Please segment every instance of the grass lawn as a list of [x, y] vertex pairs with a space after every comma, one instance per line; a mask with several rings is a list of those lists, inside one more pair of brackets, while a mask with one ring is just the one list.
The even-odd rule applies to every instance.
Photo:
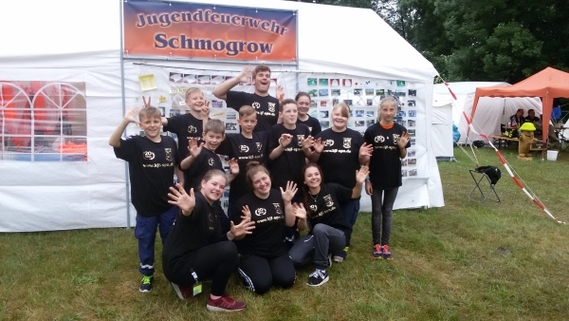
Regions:
[[[0, 234], [0, 320], [353, 320], [569, 320], [569, 250], [569, 225], [559, 225], [531, 202], [503, 169], [503, 176], [496, 186], [502, 203], [479, 203], [468, 200], [468, 195], [474, 184], [467, 169], [473, 168], [473, 162], [459, 149], [455, 149], [456, 163], [439, 163], [446, 206], [441, 208], [395, 211], [391, 241], [394, 261], [374, 260], [371, 255], [370, 213], [361, 213], [356, 226], [348, 259], [329, 268], [330, 281], [317, 289], [304, 285], [312, 267], [298, 271], [298, 282], [289, 290], [274, 289], [262, 297], [248, 292], [232, 278], [227, 290], [231, 295], [248, 303], [248, 308], [242, 312], [226, 314], [209, 313], [205, 308], [207, 294], [193, 300], [179, 301], [164, 277], [158, 259], [154, 290], [148, 294], [138, 293], [137, 251], [132, 229], [99, 229], [55, 232]], [[519, 176], [560, 221], [569, 221], [568, 206], [569, 152], [561, 153], [557, 162], [535, 160], [531, 162], [518, 160], [514, 149], [504, 149], [504, 155]], [[480, 164], [500, 166], [500, 162], [491, 148], [483, 148], [478, 151]], [[203, 290], [208, 294], [210, 285], [206, 283]]]

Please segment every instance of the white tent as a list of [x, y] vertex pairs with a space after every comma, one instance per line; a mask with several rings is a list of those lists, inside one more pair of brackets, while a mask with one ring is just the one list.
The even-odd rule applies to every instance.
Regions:
[[[31, 156], [23, 160], [21, 151], [10, 153], [4, 145], [0, 150], [0, 232], [38, 231], [130, 226], [134, 224], [135, 211], [129, 204], [129, 180], [124, 162], [116, 159], [108, 143], [109, 136], [122, 117], [125, 107], [140, 106], [140, 95], [150, 95], [169, 100], [168, 74], [192, 69], [196, 74], [218, 72], [235, 74], [243, 68], [243, 63], [175, 61], [161, 60], [154, 65], [144, 58], [123, 60], [121, 49], [121, 1], [107, 0], [88, 2], [68, 0], [50, 1], [7, 1], [0, 3], [0, 11], [7, 13], [0, 21], [1, 30], [18, 30], [3, 34], [3, 47], [0, 53], [0, 73], [4, 83], [50, 82], [60, 89], [70, 82], [84, 108], [79, 103], [73, 108], [85, 124], [84, 141], [87, 155], [85, 161], [60, 161], [66, 158], [57, 154], [57, 161], [49, 161], [39, 153], [52, 144], [31, 147]], [[326, 76], [335, 75], [368, 81], [381, 80], [395, 87], [401, 85], [413, 95], [413, 108], [408, 111], [416, 125], [413, 153], [406, 162], [404, 182], [394, 208], [436, 207], [445, 205], [438, 169], [431, 147], [432, 133], [424, 124], [432, 124], [432, 79], [437, 73], [433, 66], [371, 10], [285, 1], [247, 0], [238, 3], [244, 7], [295, 11], [298, 18], [298, 63], [293, 66], [272, 65], [273, 75], [284, 86], [288, 97], [292, 97], [304, 80], [312, 74]], [[141, 93], [140, 75], [154, 73], [157, 89]], [[203, 4], [236, 6], [233, 0], [199, 0]], [[7, 106], [0, 99], [0, 124], [9, 117]], [[0, 130], [2, 143], [10, 138], [4, 125]], [[362, 196], [362, 210], [369, 210], [369, 196]], [[379, 42], [370, 38], [370, 30], [383, 40]], [[43, 114], [31, 108], [32, 119]], [[132, 125], [127, 131], [130, 135], [139, 131]], [[32, 144], [39, 141], [34, 133], [31, 138]], [[313, 33], [325, 25], [326, 32]], [[355, 118], [354, 126], [365, 124]], [[29, 101], [34, 107], [35, 97]], [[391, 49], [384, 50], [387, 42]], [[354, 99], [354, 107], [360, 103]], [[205, 94], [211, 98], [211, 91]]]
[[[488, 135], [500, 135], [500, 125], [507, 123], [511, 115], [515, 114], [516, 110], [520, 108], [524, 110], [526, 116], [529, 109], [534, 109], [537, 115], [541, 115], [541, 102], [539, 98], [516, 98], [482, 97], [479, 102], [473, 121], [473, 126], [476, 131]], [[438, 84], [434, 85], [433, 94], [433, 105], [445, 104], [449, 101], [453, 103], [452, 116], [452, 121], [459, 128], [460, 138], [459, 143], [466, 143], [468, 125], [463, 115], [463, 111], [470, 117], [475, 92], [477, 87], [502, 86], [510, 86], [510, 84], [503, 82], [453, 82], [447, 84], [456, 96], [456, 100], [453, 98], [448, 89], [444, 84]], [[479, 136], [471, 131], [468, 137], [470, 142], [483, 139]]]
[[437, 159], [443, 161], [454, 161], [453, 136], [453, 127], [452, 129], [453, 121], [452, 117], [453, 115], [453, 102], [450, 100], [436, 99], [434, 95], [433, 100], [433, 117], [431, 130], [433, 134], [433, 142], [432, 144], [433, 152]]

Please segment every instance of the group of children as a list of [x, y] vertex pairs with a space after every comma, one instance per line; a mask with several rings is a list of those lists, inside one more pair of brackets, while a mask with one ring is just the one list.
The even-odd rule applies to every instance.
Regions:
[[[137, 211], [136, 237], [139, 245], [140, 271], [143, 276], [140, 286], [140, 292], [150, 292], [153, 283], [155, 234], [158, 228], [163, 243], [162, 268], [179, 298], [184, 299], [201, 292], [201, 281], [211, 279], [211, 291], [206, 308], [211, 311], [240, 311], [247, 305], [233, 299], [224, 291], [230, 275], [236, 271], [244, 285], [259, 294], [267, 292], [271, 286], [291, 287], [296, 279], [296, 268], [310, 264], [316, 266], [306, 282], [310, 286], [320, 286], [329, 280], [327, 269], [334, 262], [342, 262], [347, 256], [352, 232], [359, 210], [359, 201], [363, 188], [372, 199], [372, 215], [373, 257], [391, 260], [392, 254], [389, 245], [392, 207], [401, 182], [401, 161], [411, 143], [406, 128], [394, 122], [397, 106], [395, 98], [387, 97], [380, 101], [378, 122], [367, 129], [364, 136], [348, 127], [349, 107], [343, 102], [333, 107], [331, 128], [322, 131], [318, 120], [308, 115], [310, 96], [300, 92], [295, 99], [284, 99], [281, 88], [276, 89], [279, 99], [269, 96], [270, 68], [261, 64], [253, 70], [246, 68], [238, 76], [223, 82], [212, 93], [239, 112], [240, 134], [225, 134], [225, 125], [219, 120], [209, 118], [209, 105], [198, 88], [189, 88], [186, 93], [186, 102], [190, 109], [190, 113], [169, 118], [161, 117], [159, 109], [146, 102], [137, 119], [136, 110], [129, 110], [108, 141], [118, 157], [129, 162], [132, 202]], [[146, 136], [133, 136], [121, 140], [122, 133], [130, 122], [138, 123]], [[238, 83], [247, 81], [251, 74], [255, 89], [254, 93], [231, 91]], [[219, 201], [229, 184], [229, 211], [223, 211]], [[159, 135], [161, 127], [178, 135], [178, 146], [171, 137]], [[225, 174], [218, 153], [229, 158], [229, 175]], [[298, 231], [308, 230], [307, 234], [299, 240]], [[179, 179], [174, 187], [174, 173]]]

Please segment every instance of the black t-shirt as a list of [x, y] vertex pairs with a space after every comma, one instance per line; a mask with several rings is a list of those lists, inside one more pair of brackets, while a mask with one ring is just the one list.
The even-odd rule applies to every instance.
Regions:
[[208, 171], [212, 169], [218, 169], [223, 171], [223, 166], [222, 162], [220, 158], [217, 154], [202, 146], [201, 152], [192, 163], [189, 168], [184, 171], [184, 188], [187, 192], [191, 188], [197, 190], [200, 186], [201, 181], [206, 173]]
[[306, 125], [309, 129], [311, 134], [310, 135], [314, 137], [322, 131], [321, 126], [319, 120], [313, 117], [309, 116], [309, 118], [305, 121], [303, 121], [299, 119], [297, 120], [297, 124], [302, 124]]
[[[373, 187], [383, 189], [389, 189], [398, 187], [402, 185], [400, 152], [397, 144], [397, 140], [400, 135], [408, 130], [401, 125], [395, 123], [391, 129], [384, 129], [378, 122], [366, 129], [364, 136], [365, 143], [373, 145], [373, 151], [370, 160], [369, 166], [370, 172], [369, 177]], [[406, 146], [406, 148], [410, 147], [410, 141]]]
[[162, 128], [164, 131], [168, 131], [176, 134], [178, 138], [178, 151], [181, 158], [185, 158], [189, 154], [188, 149], [188, 144], [189, 138], [194, 137], [202, 138], [203, 132], [203, 121], [196, 118], [192, 115], [188, 113], [183, 115], [178, 115], [168, 119], [168, 124]]
[[200, 192], [195, 192], [195, 206], [192, 212], [189, 216], [185, 216], [179, 211], [175, 221], [169, 233], [163, 248], [163, 261], [166, 266], [172, 266], [181, 258], [192, 252], [211, 244], [222, 241], [227, 240], [227, 236], [221, 233], [220, 222], [220, 216], [225, 215], [223, 210], [219, 201], [215, 201], [211, 206]]
[[273, 127], [269, 136], [268, 148], [270, 152], [280, 145], [278, 141], [282, 134], [286, 133], [293, 136], [291, 143], [285, 148], [280, 156], [268, 163], [271, 171], [273, 187], [286, 187], [286, 181], [294, 181], [299, 187], [303, 184], [302, 170], [306, 163], [304, 151], [302, 149], [302, 140], [306, 139], [310, 134], [308, 127], [298, 123], [293, 131], [285, 128], [283, 124], [278, 124]]
[[322, 184], [320, 193], [316, 196], [312, 195], [308, 196], [309, 205], [304, 207], [307, 209], [308, 222], [310, 223], [310, 231], [314, 228], [316, 224], [321, 223], [343, 231], [348, 239], [350, 235], [350, 229], [346, 224], [345, 220], [342, 213], [340, 204], [348, 202], [351, 198], [352, 193], [352, 189], [333, 183], [325, 183], [327, 184]]
[[254, 93], [249, 93], [238, 91], [228, 91], [226, 102], [229, 107], [238, 111], [244, 105], [250, 105], [257, 111], [257, 124], [254, 129], [254, 132], [266, 131], [270, 130], [272, 126], [276, 124], [278, 120], [279, 110], [279, 104], [278, 99], [269, 95], [267, 96], [260, 96]]
[[238, 161], [239, 169], [239, 173], [230, 184], [229, 203], [232, 204], [248, 192], [248, 186], [246, 180], [246, 166], [251, 161], [257, 161], [262, 164], [266, 165], [268, 158], [268, 131], [262, 132], [255, 132], [250, 140], [241, 134], [227, 134], [226, 138], [215, 151], [219, 154], [226, 155], [230, 158], [236, 158]]
[[159, 143], [152, 142], [148, 137], [136, 136], [131, 136], [125, 140], [121, 140], [120, 147], [114, 149], [116, 157], [127, 161], [129, 165], [131, 188], [131, 195], [132, 203], [139, 214], [146, 217], [159, 215], [165, 212], [173, 206], [168, 203], [168, 195], [169, 187], [174, 186], [173, 182], [174, 170], [179, 162], [176, 143], [172, 137], [162, 136]]
[[321, 167], [325, 181], [339, 184], [352, 189], [356, 183], [356, 179], [355, 175], [356, 171], [360, 169], [359, 158], [359, 150], [364, 141], [364, 139], [360, 133], [354, 130], [348, 128], [342, 132], [335, 132], [331, 128], [323, 131], [315, 137], [321, 138], [324, 144], [324, 149], [320, 155], [317, 163]]
[[[255, 228], [251, 234], [246, 235], [243, 239], [236, 242], [239, 252], [244, 255], [254, 255], [269, 258], [281, 256], [287, 253], [283, 240], [286, 223], [285, 218], [285, 210], [284, 205], [280, 191], [275, 189], [271, 189], [268, 199], [260, 199], [251, 191], [237, 201], [234, 209], [234, 213], [242, 214], [242, 207], [247, 204], [251, 212], [251, 220], [255, 222]], [[237, 226], [242, 220], [241, 215], [235, 214], [232, 219]]]

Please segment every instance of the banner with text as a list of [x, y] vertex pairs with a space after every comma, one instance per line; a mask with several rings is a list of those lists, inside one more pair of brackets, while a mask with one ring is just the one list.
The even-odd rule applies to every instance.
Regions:
[[170, 2], [124, 1], [124, 47], [126, 56], [155, 56], [185, 58], [194, 58], [218, 60], [252, 60], [296, 63], [297, 57], [297, 26], [296, 13], [292, 11], [273, 10], [188, 3]]

